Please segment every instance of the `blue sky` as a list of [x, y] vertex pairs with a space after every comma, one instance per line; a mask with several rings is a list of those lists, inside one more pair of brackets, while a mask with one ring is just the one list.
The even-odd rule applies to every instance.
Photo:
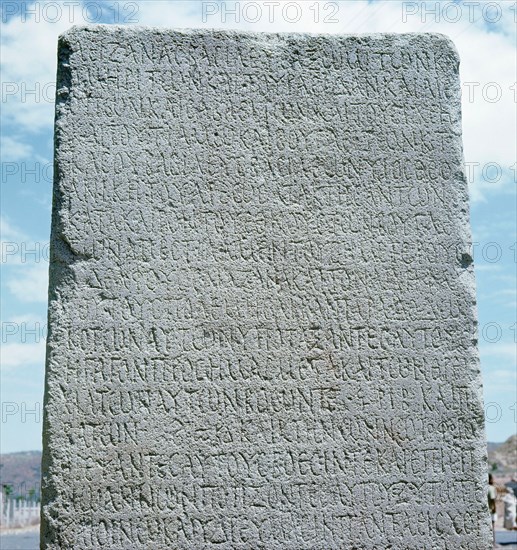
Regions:
[[415, 2], [350, 0], [345, 2], [279, 0], [275, 2], [135, 1], [57, 1], [23, 2], [2, 0], [1, 65], [2, 76], [1, 131], [1, 229], [2, 251], [1, 305], [2, 331], [1, 373], [2, 429], [0, 445], [1, 453], [41, 448], [41, 411], [43, 392], [48, 255], [51, 207], [53, 104], [57, 36], [74, 24], [101, 23], [135, 24], [169, 27], [212, 27], [250, 30], [339, 33], [403, 32], [441, 32], [453, 38], [460, 54], [463, 97], [463, 135], [471, 201], [471, 215], [477, 285], [480, 353], [483, 376], [488, 440], [501, 442], [516, 431], [517, 404], [516, 345], [517, 334], [516, 271], [517, 263], [516, 210], [516, 107], [517, 103], [516, 46], [517, 11], [515, 2]]

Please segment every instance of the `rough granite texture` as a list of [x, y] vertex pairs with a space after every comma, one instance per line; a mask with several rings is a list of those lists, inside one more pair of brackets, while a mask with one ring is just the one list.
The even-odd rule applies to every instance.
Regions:
[[486, 455], [476, 333], [475, 290], [469, 239], [468, 196], [462, 156], [458, 55], [448, 38], [433, 34], [342, 36], [132, 28], [97, 26], [72, 29], [60, 38], [55, 146], [55, 170], [45, 415], [42, 544], [43, 549], [450, 550], [487, 550], [491, 543], [486, 500]]

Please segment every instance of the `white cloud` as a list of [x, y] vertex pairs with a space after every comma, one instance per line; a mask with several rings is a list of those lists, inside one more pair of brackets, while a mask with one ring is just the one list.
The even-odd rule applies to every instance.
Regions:
[[2, 372], [3, 371], [28, 365], [44, 364], [45, 358], [46, 342], [42, 340], [38, 343], [28, 343], [24, 344], [20, 343], [8, 343], [2, 345], [2, 350], [0, 355]]
[[[46, 318], [39, 314], [35, 313], [26, 313], [28, 314], [16, 315], [8, 320], [4, 318], [2, 322], [7, 322], [12, 323], [20, 327], [23, 326], [27, 328], [28, 331], [30, 327], [38, 326], [42, 327], [46, 326]], [[5, 342], [9, 341], [9, 338], [4, 337], [2, 341]]]
[[52, 205], [51, 198], [47, 195], [42, 195], [33, 191], [28, 191], [24, 190], [20, 192], [20, 196], [31, 200], [38, 204], [41, 207], [42, 211], [50, 215], [52, 209]]
[[[4, 104], [3, 113], [6, 122], [13, 124], [20, 130], [28, 132], [38, 132], [44, 129], [51, 129], [53, 124], [57, 46], [57, 36], [71, 26], [70, 18], [63, 16], [53, 23], [54, 14], [49, 10], [45, 11], [47, 4], [58, 4], [64, 7], [68, 3], [63, 0], [56, 2], [49, 2], [45, 0], [40, 2], [27, 2], [27, 7], [35, 10], [36, 15], [28, 15], [25, 19], [18, 13], [2, 26], [2, 92]], [[87, 24], [82, 10], [74, 10], [73, 24]]]
[[[46, 340], [47, 334], [47, 324], [46, 320], [43, 316], [33, 313], [22, 315], [18, 315], [8, 319], [3, 318], [1, 324], [1, 341], [2, 351], [1, 355], [3, 360], [5, 347], [9, 350], [7, 356], [9, 365], [20, 361], [24, 362], [27, 356], [31, 357], [35, 348], [26, 347], [35, 344], [40, 344]], [[15, 347], [23, 345], [23, 348]]]
[[500, 269], [502, 269], [500, 265], [488, 264], [475, 264], [475, 271], [478, 272], [497, 272], [502, 270]]
[[515, 233], [516, 221], [514, 213], [509, 209], [507, 212], [499, 211], [497, 216], [490, 219], [490, 223], [478, 221], [474, 230], [473, 231], [473, 239], [474, 243], [479, 243], [475, 246], [483, 246], [489, 242], [493, 242], [495, 238], [503, 236], [509, 237], [507, 240], [511, 242], [514, 231]]
[[15, 162], [29, 158], [30, 158], [33, 152], [33, 148], [31, 144], [22, 141], [17, 138], [2, 136], [0, 139], [0, 147], [2, 159], [2, 162]]
[[507, 274], [499, 274], [495, 276], [494, 275], [494, 280], [497, 280], [502, 282], [503, 283], [510, 283], [514, 285], [515, 285], [516, 281], [516, 273], [512, 269], [513, 273], [511, 271]]
[[[501, 360], [517, 362], [517, 344], [509, 342], [487, 343], [480, 341], [480, 354], [487, 363], [493, 358], [497, 358]], [[491, 376], [495, 374], [491, 370]], [[495, 371], [499, 373], [504, 371]]]
[[203, 9], [203, 5], [208, 6], [214, 2], [194, 2], [182, 0], [150, 1], [140, 0], [134, 3], [138, 4], [138, 10], [135, 16], [139, 25], [143, 25], [156, 27], [185, 28], [215, 27], [214, 23], [208, 20], [203, 23], [202, 13]]
[[511, 369], [500, 369], [485, 371], [483, 376], [484, 382], [484, 390], [485, 400], [490, 399], [490, 400], [503, 398], [504, 397], [510, 397], [513, 401], [515, 398], [515, 393], [517, 385], [517, 373], [515, 368]]
[[6, 216], [0, 214], [0, 234], [3, 240], [16, 241], [20, 241], [26, 239], [25, 234], [19, 229], [12, 225]]
[[48, 281], [48, 264], [42, 261], [39, 263], [29, 264], [25, 264], [23, 268], [16, 267], [14, 274], [8, 278], [5, 284], [11, 293], [18, 299], [23, 302], [36, 302], [47, 303]]
[[492, 375], [501, 380], [504, 380], [508, 382], [512, 382], [513, 381], [517, 382], [517, 372], [515, 371], [498, 369], [496, 370], [491, 372]]
[[[508, 310], [513, 311], [517, 310], [517, 295], [515, 290], [508, 289], [504, 289], [496, 292], [491, 291], [479, 293], [479, 301], [490, 305], [492, 310], [497, 311], [500, 319], [506, 317]], [[489, 284], [485, 283], [483, 287], [494, 287], [497, 285], [491, 280]], [[513, 282], [515, 285], [515, 277]]]
[[515, 297], [517, 294], [517, 289], [513, 288], [503, 288], [505, 289], [500, 289], [490, 294], [490, 296], [495, 297]]
[[1, 255], [0, 256], [0, 262], [3, 268], [17, 265], [18, 271], [15, 273], [25, 279], [31, 267], [36, 271], [40, 270], [42, 272], [48, 268], [48, 264], [50, 251], [49, 242], [43, 240], [37, 241], [28, 237], [22, 230], [12, 224], [6, 216], [0, 216]]

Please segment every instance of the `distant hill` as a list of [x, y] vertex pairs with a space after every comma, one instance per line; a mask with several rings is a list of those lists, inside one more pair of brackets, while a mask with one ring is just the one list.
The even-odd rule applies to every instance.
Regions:
[[498, 447], [502, 445], [502, 443], [500, 442], [488, 442], [487, 445], [488, 449], [488, 453], [494, 452]]
[[40, 497], [41, 459], [41, 451], [30, 451], [28, 452], [10, 453], [0, 455], [0, 485], [5, 492], [4, 486], [10, 486], [8, 490], [13, 497], [20, 496], [28, 498], [33, 494], [38, 498]]
[[517, 472], [517, 434], [512, 436], [502, 443], [488, 443], [488, 457], [489, 469], [495, 474], [500, 475], [505, 474], [515, 476]]

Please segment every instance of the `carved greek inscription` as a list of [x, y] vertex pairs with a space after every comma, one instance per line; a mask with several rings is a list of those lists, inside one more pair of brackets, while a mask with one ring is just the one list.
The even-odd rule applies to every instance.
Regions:
[[56, 130], [56, 155], [47, 368], [42, 548], [317, 550], [352, 548], [412, 550], [462, 548], [485, 550], [490, 539], [485, 507], [483, 433], [476, 346], [472, 262], [469, 255], [467, 189], [462, 167], [461, 125], [457, 55], [447, 39], [436, 35], [310, 36], [91, 27], [72, 30], [60, 38]]

